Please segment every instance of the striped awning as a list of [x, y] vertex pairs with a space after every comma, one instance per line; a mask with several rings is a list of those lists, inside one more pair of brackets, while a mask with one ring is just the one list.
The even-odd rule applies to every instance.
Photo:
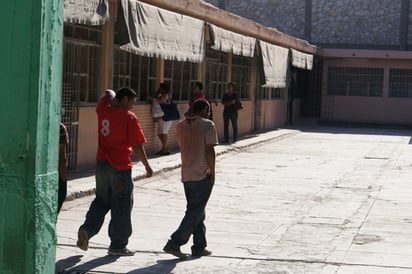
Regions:
[[289, 63], [289, 49], [274, 45], [263, 41], [259, 41], [260, 47], [261, 56], [262, 56], [263, 69], [265, 77], [265, 82], [264, 87], [277, 88], [285, 88], [287, 85], [287, 74]]
[[209, 24], [210, 31], [212, 44], [211, 48], [216, 50], [243, 56], [248, 57], [253, 57], [255, 53], [256, 38], [251, 37], [242, 35], [216, 26], [211, 24]]
[[109, 15], [108, 0], [64, 0], [64, 22], [67, 23], [79, 24], [90, 25], [102, 25], [109, 21]]
[[292, 66], [303, 69], [312, 70], [313, 66], [313, 55], [304, 53], [301, 52], [293, 49], [291, 49], [291, 52]]
[[141, 55], [153, 57], [159, 57], [170, 60], [187, 61], [199, 63], [203, 60], [205, 51], [204, 46], [204, 22], [194, 18], [173, 12], [134, 0], [120, 0], [121, 5], [118, 18], [118, 29], [121, 46], [122, 49]]

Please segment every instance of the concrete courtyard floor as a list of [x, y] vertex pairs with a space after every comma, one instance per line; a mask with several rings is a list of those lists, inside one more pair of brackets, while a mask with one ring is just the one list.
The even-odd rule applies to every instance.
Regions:
[[[70, 201], [66, 202], [58, 219], [57, 230], [56, 273], [289, 273], [308, 273], [339, 274], [356, 273], [401, 274], [412, 273], [412, 130], [330, 127], [308, 127], [283, 129], [249, 136], [232, 145], [217, 146], [217, 179], [207, 210], [206, 224], [207, 228], [208, 248], [213, 252], [212, 256], [195, 259], [179, 260], [161, 250], [170, 235], [177, 227], [184, 213], [185, 203], [183, 188], [180, 182], [180, 153], [149, 159], [156, 173], [152, 178], [142, 179], [144, 172], [141, 164], [136, 163], [132, 171], [136, 179], [134, 193], [134, 206], [132, 215], [133, 231], [128, 247], [138, 252], [132, 257], [114, 257], [106, 255], [109, 242], [107, 233], [108, 215], [100, 233], [91, 239], [89, 250], [85, 252], [76, 247], [77, 232], [93, 198], [94, 176], [90, 171], [70, 175], [69, 188]], [[191, 242], [181, 248], [189, 254]]]

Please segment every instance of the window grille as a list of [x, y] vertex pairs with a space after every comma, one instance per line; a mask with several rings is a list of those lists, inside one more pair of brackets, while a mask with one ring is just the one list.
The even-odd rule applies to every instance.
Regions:
[[78, 39], [79, 41], [92, 43], [97, 45], [101, 45], [102, 41], [102, 27], [100, 26], [88, 26], [84, 25], [66, 24], [65, 22], [64, 27], [64, 36], [65, 38], [69, 38]]
[[68, 161], [68, 169], [71, 170], [77, 168], [78, 143], [79, 115], [80, 102], [97, 102], [100, 92], [99, 87], [101, 38], [101, 26], [83, 26], [78, 25], [64, 24], [63, 62], [62, 92], [61, 103], [61, 122], [65, 124], [67, 128], [69, 137], [69, 143], [66, 149]]
[[363, 96], [378, 97], [382, 96], [383, 90], [383, 76], [384, 72], [383, 68], [365, 68], [343, 67], [330, 67], [328, 71], [328, 95], [358, 96]]
[[137, 101], [145, 101], [148, 94], [155, 95], [156, 91], [156, 59], [149, 57], [136, 55], [118, 48], [115, 48], [114, 57], [113, 80], [113, 88], [117, 90], [122, 87], [129, 87], [136, 91], [138, 97]]
[[257, 64], [256, 71], [257, 71], [256, 76], [256, 99], [263, 100], [272, 100], [270, 99], [282, 100], [287, 92], [286, 93], [287, 88], [274, 88], [262, 87], [264, 77], [259, 69], [259, 64]]
[[390, 69], [389, 76], [389, 97], [396, 97], [411, 98], [412, 96], [412, 69]]
[[206, 51], [206, 61], [205, 82], [205, 86], [204, 90], [207, 98], [221, 100], [227, 88], [227, 64], [228, 60], [227, 53], [215, 51], [209, 48]]
[[233, 56], [232, 63], [232, 82], [234, 82], [235, 86], [235, 90], [238, 94], [240, 99], [248, 99], [249, 97], [250, 91], [250, 74], [251, 58], [248, 58], [240, 56]]
[[197, 68], [198, 64], [189, 62], [184, 62], [172, 60], [165, 60], [164, 80], [170, 84], [172, 95], [173, 100], [189, 100], [191, 91], [193, 91], [195, 82], [197, 81]]

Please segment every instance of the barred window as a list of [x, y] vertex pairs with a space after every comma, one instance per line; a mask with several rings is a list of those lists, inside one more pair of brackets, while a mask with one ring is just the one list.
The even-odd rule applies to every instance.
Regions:
[[342, 67], [331, 67], [328, 71], [328, 95], [358, 96], [363, 96], [378, 97], [382, 96], [383, 90], [383, 76], [384, 72], [383, 68], [364, 68]]
[[227, 57], [227, 53], [220, 52], [209, 49], [207, 49], [206, 54], [206, 60], [205, 83], [205, 87], [204, 89], [206, 97], [207, 98], [220, 100], [223, 96], [226, 90], [227, 82], [227, 63], [228, 59]]
[[67, 90], [76, 90], [78, 97], [76, 100], [83, 103], [96, 102], [100, 96], [99, 83], [100, 77], [101, 51], [100, 44], [101, 46], [102, 26], [90, 26], [70, 24], [64, 24], [64, 35], [63, 58], [63, 85], [65, 85]]
[[250, 74], [251, 58], [248, 58], [240, 56], [233, 56], [232, 63], [232, 81], [235, 85], [235, 90], [238, 94], [240, 99], [248, 99], [249, 97], [250, 91]]
[[260, 100], [271, 100], [275, 99], [276, 100], [280, 100], [284, 99], [285, 95], [286, 93], [287, 95], [287, 88], [277, 88], [261, 87], [264, 83], [264, 77], [261, 72], [259, 68], [259, 62], [256, 67], [256, 72], [257, 70], [256, 77], [256, 98]]
[[285, 94], [286, 94], [286, 88], [273, 88], [272, 90], [272, 94], [271, 98], [276, 99], [283, 99]]
[[138, 96], [138, 101], [145, 101], [148, 94], [154, 95], [156, 92], [156, 59], [149, 57], [136, 55], [120, 49], [116, 47], [115, 52], [113, 74], [113, 88], [116, 90], [125, 86], [129, 87], [135, 90]]
[[76, 42], [69, 39], [65, 39], [63, 50], [63, 84], [66, 90], [70, 90], [78, 95], [72, 100], [77, 100], [82, 103], [97, 102], [99, 95], [100, 97], [99, 84], [99, 76], [100, 48], [96, 46], [83, 43]]
[[67, 38], [72, 38], [80, 40], [89, 42], [90, 43], [94, 43], [97, 45], [101, 45], [102, 41], [102, 26], [89, 26], [83, 25], [69, 24], [65, 23], [64, 26], [64, 37]]
[[170, 84], [172, 95], [173, 100], [189, 100], [191, 91], [193, 91], [195, 82], [197, 81], [197, 70], [198, 64], [189, 62], [184, 62], [172, 60], [166, 60], [165, 63], [164, 76], [164, 80]]
[[390, 69], [389, 78], [389, 97], [396, 97], [411, 98], [412, 96], [412, 69]]
[[262, 87], [258, 87], [257, 91], [257, 99], [263, 100], [278, 99], [276, 100], [283, 99], [285, 94], [286, 94], [286, 88], [272, 88]]

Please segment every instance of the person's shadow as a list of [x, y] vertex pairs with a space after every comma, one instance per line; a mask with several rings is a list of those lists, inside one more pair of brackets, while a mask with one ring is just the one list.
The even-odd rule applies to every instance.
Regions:
[[[56, 263], [56, 271], [61, 271], [56, 273], [71, 273], [71, 271], [78, 271], [86, 273], [91, 270], [97, 267], [115, 262], [119, 257], [115, 256], [106, 255], [106, 256], [93, 259], [82, 264], [75, 266], [80, 260], [81, 256], [73, 256], [66, 259], [61, 260]], [[68, 261], [72, 265], [68, 266]], [[59, 264], [61, 266], [58, 268]], [[65, 269], [60, 269], [63, 268]]]
[[195, 259], [197, 258], [189, 257], [186, 259], [178, 259], [162, 260], [158, 260], [156, 264], [146, 267], [127, 272], [127, 274], [166, 274], [171, 273], [174, 268], [176, 267], [177, 263]]
[[64, 273], [64, 271], [68, 268], [72, 267], [82, 260], [81, 259], [82, 255], [75, 255], [77, 256], [73, 256], [63, 259], [62, 259], [56, 262], [55, 265], [56, 273]]

